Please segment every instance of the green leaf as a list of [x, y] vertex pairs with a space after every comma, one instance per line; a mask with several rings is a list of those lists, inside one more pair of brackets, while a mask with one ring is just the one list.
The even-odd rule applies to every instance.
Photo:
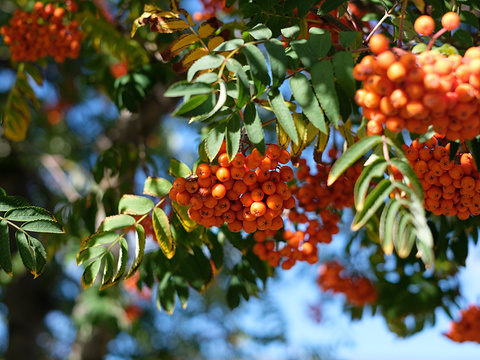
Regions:
[[480, 169], [480, 140], [476, 138], [466, 142], [469, 149], [472, 155], [474, 160], [477, 167], [478, 168]]
[[298, 37], [300, 33], [300, 28], [298, 25], [294, 25], [292, 26], [287, 28], [281, 29], [281, 32], [284, 37], [288, 39], [293, 39]]
[[170, 189], [172, 188], [172, 184], [167, 180], [162, 178], [156, 177], [147, 177], [147, 179], [145, 180], [143, 192], [146, 195], [154, 196], [160, 198], [169, 194]]
[[[110, 216], [104, 219], [99, 228], [98, 231], [106, 231], [122, 229], [133, 226], [136, 221], [132, 216], [124, 214]], [[95, 234], [92, 236], [99, 235], [100, 234]], [[90, 240], [92, 238], [86, 238]], [[100, 245], [98, 242], [96, 245]], [[94, 245], [88, 245], [91, 246], [96, 246]], [[95, 243], [97, 240], [95, 238]]]
[[[89, 236], [82, 241], [81, 248], [82, 250], [87, 248], [101, 246], [101, 245], [110, 244], [116, 241], [121, 236], [117, 232], [113, 231], [114, 227], [108, 231], [102, 231], [103, 228], [101, 224], [99, 231], [101, 232], [98, 232]], [[134, 221], [135, 223], [135, 218]]]
[[313, 65], [311, 69], [311, 80], [318, 100], [326, 115], [332, 124], [338, 127], [339, 116], [339, 104], [334, 81], [332, 62], [324, 60], [325, 61], [318, 62]]
[[268, 96], [269, 102], [277, 118], [277, 120], [281, 125], [293, 142], [297, 144], [299, 143], [299, 139], [293, 119], [292, 115], [289, 109], [286, 104], [282, 95], [278, 89], [273, 89], [269, 91]]
[[164, 96], [167, 97], [175, 97], [190, 96], [194, 95], [209, 94], [214, 90], [210, 84], [198, 82], [192, 83], [186, 80], [184, 81], [177, 82], [173, 84], [165, 91]]
[[103, 257], [103, 256], [107, 250], [104, 247], [100, 246], [98, 247], [89, 247], [82, 250], [77, 254], [76, 259], [77, 265], [80, 265], [86, 261], [98, 257]]
[[392, 230], [393, 232], [394, 223], [398, 215], [398, 213], [401, 207], [401, 203], [394, 198], [393, 198], [388, 201], [383, 210], [380, 218], [379, 225], [379, 232], [380, 244], [385, 254], [390, 255], [392, 254], [394, 247]]
[[368, 222], [368, 221], [385, 202], [385, 198], [389, 196], [392, 191], [395, 187], [388, 178], [383, 180], [377, 184], [367, 197], [365, 201], [365, 205], [361, 211], [357, 212], [354, 219], [351, 227], [353, 231], [357, 231]]
[[345, 93], [351, 98], [355, 97], [356, 87], [356, 83], [353, 77], [353, 69], [354, 63], [352, 53], [348, 51], [340, 51], [335, 54], [333, 60], [334, 69], [337, 80], [340, 86]]
[[37, 85], [42, 86], [43, 84], [43, 76], [38, 67], [33, 64], [27, 63], [24, 64], [24, 69], [32, 78], [36, 83]]
[[210, 69], [215, 69], [221, 66], [225, 59], [222, 55], [216, 54], [210, 54], [205, 56], [204, 56], [196, 61], [189, 69], [187, 75], [187, 81], [191, 82], [195, 76], [198, 71]]
[[409, 213], [404, 213], [399, 219], [398, 223], [398, 227], [397, 231], [394, 231], [394, 245], [398, 255], [402, 258], [406, 258], [410, 253], [412, 248], [415, 241], [415, 232], [411, 231], [413, 216]]
[[185, 177], [185, 178], [193, 174], [192, 173], [192, 172], [188, 166], [182, 162], [179, 161], [175, 159], [171, 159], [169, 167], [168, 172], [171, 176], [178, 177]]
[[218, 153], [224, 140], [227, 126], [227, 122], [220, 122], [210, 130], [206, 138], [205, 147], [206, 152], [210, 161], [214, 160]]
[[52, 214], [46, 210], [42, 208], [31, 206], [26, 206], [24, 207], [20, 207], [12, 209], [6, 212], [4, 216], [7, 219], [13, 221], [22, 221], [43, 220], [55, 220]]
[[16, 196], [0, 196], [0, 212], [8, 211], [15, 208], [21, 207], [25, 207], [30, 206], [30, 205], [26, 199], [22, 197]]
[[270, 85], [270, 77], [268, 71], [266, 60], [262, 52], [255, 46], [251, 44], [246, 44], [243, 48], [243, 53], [245, 54], [248, 63], [250, 67], [250, 72], [256, 88], [257, 90], [257, 96], [263, 93], [268, 85]]
[[[340, 44], [342, 45], [343, 49], [346, 49], [352, 45], [357, 38], [358, 38], [362, 39], [362, 35], [360, 32], [350, 31], [341, 31], [339, 35]], [[354, 46], [355, 50], [356, 46]]]
[[183, 309], [186, 309], [188, 303], [189, 291], [188, 284], [184, 277], [180, 276], [174, 276], [173, 279], [177, 293]]
[[227, 124], [225, 136], [226, 138], [226, 146], [227, 150], [228, 158], [231, 161], [238, 151], [240, 145], [240, 141], [242, 129], [242, 121], [238, 113], [233, 114]]
[[35, 272], [31, 274], [33, 274], [35, 278], [39, 276], [43, 271], [45, 267], [46, 263], [46, 252], [44, 247], [42, 243], [38, 240], [32, 237], [28, 237], [31, 244], [33, 251], [35, 259]]
[[307, 41], [309, 46], [310, 50], [316, 58], [322, 58], [326, 56], [330, 50], [332, 45], [331, 34], [330, 32], [319, 28], [314, 27], [309, 30], [309, 37]]
[[287, 57], [285, 53], [285, 49], [281, 41], [275, 39], [271, 39], [265, 42], [264, 44], [268, 54], [271, 70], [272, 72], [273, 86], [276, 87], [280, 86], [283, 82], [287, 73]]
[[[162, 308], [170, 315], [174, 312], [175, 300], [176, 290], [174, 281], [172, 279], [172, 272], [166, 272], [163, 276], [159, 283], [157, 291], [157, 306], [160, 310]], [[161, 308], [159, 306], [160, 303]]]
[[232, 71], [237, 78], [238, 97], [237, 100], [236, 108], [240, 109], [249, 101], [250, 97], [250, 85], [249, 80], [241, 64], [236, 60], [232, 58], [227, 60], [226, 65], [227, 68], [231, 73]]
[[218, 52], [232, 51], [237, 49], [244, 45], [244, 39], [233, 39], [224, 42], [214, 49], [213, 51]]
[[152, 218], [153, 226], [157, 241], [162, 251], [167, 258], [170, 259], [174, 256], [175, 252], [176, 245], [171, 232], [169, 219], [163, 210], [164, 209], [156, 208], [153, 212]]
[[253, 146], [259, 150], [263, 154], [265, 151], [265, 146], [264, 133], [261, 120], [259, 116], [257, 111], [256, 106], [253, 102], [249, 102], [246, 106], [244, 110], [244, 125], [249, 139]]
[[[171, 115], [177, 116], [190, 117], [195, 109], [205, 109], [201, 105], [208, 105], [208, 101], [211, 97], [212, 93], [208, 93], [210, 94], [206, 94], [194, 96], [191, 97], [177, 108]], [[203, 114], [196, 114], [193, 116], [201, 115]], [[203, 110], [199, 111], [203, 113]]]
[[296, 52], [303, 65], [306, 69], [310, 69], [316, 62], [317, 64], [317, 60], [315, 56], [310, 49], [310, 47], [308, 44], [307, 40], [303, 39], [298, 39], [300, 40], [294, 40], [290, 42], [290, 44], [295, 52]]
[[114, 269], [114, 258], [111, 252], [107, 251], [104, 257], [105, 260], [104, 265], [104, 269], [100, 290], [103, 290], [107, 288], [112, 285], [111, 281], [113, 277]]
[[342, 155], [334, 164], [329, 174], [327, 184], [329, 186], [335, 182], [346, 170], [362, 157], [370, 150], [382, 142], [382, 137], [378, 135], [373, 135], [362, 139], [358, 142], [353, 145], [345, 152]]
[[272, 36], [272, 32], [269, 28], [264, 25], [259, 23], [260, 24], [255, 25], [253, 28], [246, 31], [247, 32], [256, 40], [266, 40], [271, 38]]
[[290, 88], [295, 99], [302, 109], [302, 110], [306, 116], [315, 127], [325, 134], [327, 133], [327, 129], [323, 112], [319, 105], [311, 86], [310, 82], [305, 75], [301, 73], [298, 73], [291, 77], [289, 82]]
[[135, 256], [133, 262], [129, 271], [125, 277], [125, 279], [127, 279], [134, 275], [135, 273], [138, 269], [142, 261], [144, 256], [145, 244], [146, 234], [145, 236], [145, 231], [142, 225], [138, 224], [135, 226], [136, 234], [136, 249]]
[[6, 196], [7, 195], [4, 189], [0, 187], [0, 197]]
[[15, 235], [18, 250], [23, 263], [29, 272], [34, 273], [36, 268], [35, 263], [34, 255], [32, 250], [27, 240], [27, 236], [22, 231], [17, 231]]
[[460, 143], [458, 142], [450, 142], [449, 160], [451, 161], [454, 160], [460, 146]]
[[31, 231], [43, 233], [59, 234], [63, 234], [65, 232], [63, 228], [60, 224], [55, 221], [51, 220], [40, 220], [34, 220], [26, 222], [20, 227], [26, 231]]
[[112, 285], [118, 282], [122, 277], [125, 271], [128, 259], [128, 245], [126, 240], [122, 237], [121, 236], [119, 243], [119, 250], [117, 266], [117, 270], [114, 277], [111, 281]]
[[423, 198], [423, 188], [421, 183], [411, 166], [408, 162], [408, 160], [402, 160], [398, 158], [393, 158], [389, 160], [400, 172], [408, 181], [407, 185], [412, 185], [413, 189], [419, 198]]
[[88, 265], [87, 265], [81, 278], [81, 282], [84, 289], [86, 289], [92, 286], [97, 276], [101, 266], [101, 259], [96, 259]]
[[0, 265], [8, 275], [12, 276], [12, 265], [10, 245], [9, 234], [8, 223], [4, 220], [0, 220]]
[[190, 219], [187, 212], [188, 210], [188, 206], [181, 206], [177, 204], [179, 203], [173, 202], [172, 203], [172, 204], [174, 211], [182, 225], [188, 233], [189, 232], [190, 232], [197, 228], [198, 224], [194, 220]]
[[325, 1], [320, 7], [317, 12], [318, 15], [321, 16], [327, 15], [330, 12], [336, 9], [348, 0], [328, 0], [330, 1]]
[[131, 215], [143, 215], [148, 213], [154, 208], [154, 203], [149, 199], [143, 196], [133, 195], [127, 194], [123, 195], [119, 202], [118, 208], [120, 213]]
[[383, 158], [378, 158], [372, 163], [365, 167], [357, 180], [355, 184], [354, 191], [355, 206], [357, 211], [359, 211], [363, 209], [365, 202], [365, 198], [370, 187], [373, 178], [381, 177], [383, 178], [385, 171], [387, 167], [387, 161]]

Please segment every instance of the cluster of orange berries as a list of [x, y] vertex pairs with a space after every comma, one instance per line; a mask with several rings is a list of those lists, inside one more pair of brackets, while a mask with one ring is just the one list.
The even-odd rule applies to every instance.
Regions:
[[388, 40], [383, 34], [376, 34], [371, 39], [369, 45], [373, 55], [367, 55], [354, 68], [354, 78], [363, 81], [363, 87], [356, 92], [355, 99], [358, 105], [363, 108], [363, 116], [368, 119], [367, 130], [368, 134], [382, 134], [384, 127], [393, 132], [399, 132], [405, 128], [410, 132], [420, 134], [426, 132], [431, 124], [438, 134], [445, 135], [448, 140], [469, 140], [480, 134], [480, 119], [478, 112], [480, 105], [480, 48], [474, 47], [468, 49], [463, 57], [457, 54], [445, 55], [432, 51], [425, 51], [418, 55], [398, 49], [390, 49]]
[[478, 306], [472, 305], [467, 308], [461, 311], [461, 319], [456, 322], [452, 322], [451, 328], [449, 332], [445, 335], [452, 340], [457, 342], [461, 342], [470, 341], [480, 343], [480, 307]]
[[[27, 12], [20, 10], [16, 10], [8, 25], [3, 26], [0, 30], [4, 43], [10, 47], [11, 55], [13, 61], [35, 61], [40, 58], [51, 56], [58, 62], [62, 62], [67, 58], [77, 58], [80, 54], [82, 34], [76, 21], [67, 21], [65, 18], [66, 12], [64, 8], [56, 7], [51, 3], [45, 5], [41, 2], [36, 2], [32, 12]], [[71, 1], [67, 7], [72, 10], [76, 10], [78, 6]]]
[[[318, 262], [318, 243], [330, 243], [333, 235], [339, 232], [338, 224], [341, 216], [336, 212], [353, 205], [353, 190], [355, 182], [361, 171], [361, 163], [351, 167], [344, 176], [340, 177], [335, 183], [328, 187], [326, 183], [332, 165], [324, 163], [317, 164], [317, 171], [315, 175], [311, 174], [311, 168], [307, 164], [305, 159], [299, 159], [299, 167], [296, 173], [296, 178], [301, 182], [290, 187], [292, 193], [298, 201], [297, 207], [289, 211], [288, 220], [297, 227], [299, 226], [306, 229], [293, 231], [287, 230], [282, 233], [283, 242], [276, 243], [272, 238], [275, 234], [267, 232], [256, 232], [254, 238], [257, 242], [254, 247], [254, 251], [260, 259], [265, 260], [272, 266], [277, 266], [281, 263], [281, 267], [286, 270], [294, 266], [297, 261], [305, 261], [311, 264]], [[329, 154], [334, 157], [336, 150]]]
[[237, 232], [243, 230], [248, 233], [252, 233], [258, 230], [280, 230], [283, 226], [283, 220], [281, 216], [284, 209], [289, 209], [295, 207], [295, 201], [286, 183], [292, 180], [294, 175], [293, 171], [289, 166], [280, 166], [289, 162], [290, 158], [288, 151], [280, 149], [278, 145], [272, 144], [267, 147], [265, 157], [256, 148], [247, 156], [238, 152], [230, 162], [224, 144], [218, 155], [218, 165], [200, 164], [196, 170], [196, 176], [192, 176], [186, 179], [181, 177], [176, 178], [169, 195], [170, 199], [182, 206], [189, 206], [188, 214], [191, 219], [208, 228], [226, 223], [230, 231]]
[[449, 155], [450, 143], [443, 146], [439, 145], [437, 138], [433, 137], [424, 143], [419, 143], [416, 138], [410, 146], [403, 145], [405, 153], [411, 164], [424, 189], [425, 209], [436, 215], [456, 216], [463, 221], [471, 215], [480, 215], [480, 179], [472, 155], [468, 152], [457, 155], [455, 159], [450, 161]]
[[360, 307], [375, 302], [377, 298], [377, 293], [375, 287], [369, 279], [365, 277], [349, 277], [344, 267], [337, 261], [331, 261], [321, 265], [319, 269], [319, 276], [317, 280], [318, 285], [325, 291], [331, 291], [335, 293], [341, 293], [345, 294], [347, 301], [352, 305]]
[[226, 0], [201, 0], [203, 7], [203, 11], [194, 13], [193, 17], [196, 21], [200, 21], [210, 19], [208, 18], [216, 17], [218, 12], [221, 11], [227, 13], [231, 11], [234, 7], [226, 7]]

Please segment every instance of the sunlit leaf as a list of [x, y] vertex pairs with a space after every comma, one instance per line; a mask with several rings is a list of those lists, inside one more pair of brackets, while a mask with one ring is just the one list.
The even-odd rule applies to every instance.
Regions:
[[88, 265], [87, 265], [81, 278], [81, 282], [84, 289], [86, 289], [92, 286], [97, 276], [101, 266], [101, 259], [96, 259]]
[[145, 231], [142, 225], [138, 224], [135, 226], [136, 236], [136, 247], [135, 256], [132, 264], [130, 269], [125, 277], [127, 279], [134, 275], [138, 269], [143, 259], [145, 247], [145, 240], [146, 238]]
[[172, 187], [172, 184], [167, 180], [162, 178], [156, 177], [147, 177], [147, 179], [145, 180], [143, 192], [146, 195], [154, 196], [160, 198], [167, 195]]
[[118, 207], [119, 213], [122, 213], [130, 215], [143, 215], [148, 213], [154, 208], [154, 203], [149, 199], [143, 196], [134, 195], [126, 194], [120, 199]]
[[268, 92], [269, 102], [274, 112], [277, 117], [277, 121], [280, 123], [282, 127], [286, 132], [292, 141], [298, 144], [299, 140], [291, 112], [285, 103], [284, 99], [280, 91], [275, 89]]
[[[118, 214], [120, 215], [115, 215], [107, 217], [101, 224], [98, 230], [101, 231], [107, 231], [121, 229], [133, 226], [136, 220], [132, 216], [124, 214]], [[101, 240], [99, 243], [98, 238], [89, 238], [85, 246], [96, 246], [91, 244], [95, 243], [97, 245], [102, 245]], [[102, 233], [98, 234], [94, 234], [93, 236], [103, 234]], [[107, 234], [112, 234], [111, 232]]]
[[155, 208], [153, 212], [152, 218], [153, 226], [156, 238], [159, 245], [162, 251], [167, 258], [170, 259], [174, 256], [175, 252], [176, 245], [171, 232], [169, 219], [163, 210], [159, 208]]
[[335, 85], [333, 73], [333, 68], [331, 62], [324, 60], [325, 61], [316, 62], [311, 69], [311, 79], [315, 92], [317, 98], [326, 115], [331, 123], [337, 126], [340, 118], [338, 96], [335, 89]]

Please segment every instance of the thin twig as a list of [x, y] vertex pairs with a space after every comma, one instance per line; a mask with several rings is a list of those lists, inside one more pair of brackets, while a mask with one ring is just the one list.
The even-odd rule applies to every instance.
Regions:
[[406, 8], [408, 0], [403, 0], [403, 4], [402, 5], [400, 22], [399, 27], [398, 37], [397, 42], [397, 46], [400, 48], [402, 46], [403, 40], [403, 31], [404, 21], [406, 10]]
[[375, 26], [371, 31], [367, 37], [364, 41], [364, 44], [368, 44], [369, 41], [376, 31], [382, 24], [390, 15], [395, 9], [397, 7], [401, 0], [397, 0], [397, 1], [391, 9], [387, 12], [386, 11], [384, 15], [382, 18]]

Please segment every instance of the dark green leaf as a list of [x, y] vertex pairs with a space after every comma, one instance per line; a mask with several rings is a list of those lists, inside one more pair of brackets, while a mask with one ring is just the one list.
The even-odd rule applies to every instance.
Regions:
[[153, 212], [152, 218], [153, 226], [157, 241], [162, 251], [167, 258], [171, 259], [175, 253], [176, 245], [171, 232], [169, 219], [163, 210], [164, 209], [156, 208]]
[[250, 84], [247, 76], [241, 64], [236, 60], [231, 58], [227, 60], [226, 66], [229, 71], [234, 73], [237, 78], [237, 82], [238, 94], [236, 108], [240, 109], [247, 103], [250, 98]]
[[[170, 315], [174, 312], [175, 300], [176, 291], [175, 284], [172, 278], [172, 274], [170, 272], [166, 272], [163, 276], [159, 283], [157, 291], [157, 307], [160, 309], [162, 308]], [[161, 308], [158, 305], [161, 304]]]
[[27, 200], [22, 197], [14, 196], [0, 196], [0, 212], [8, 211], [15, 208], [22, 207], [30, 206], [30, 205]]
[[162, 178], [156, 177], [147, 177], [147, 179], [145, 180], [143, 192], [146, 195], [154, 196], [160, 198], [169, 194], [170, 189], [172, 188], [172, 184], [167, 180]]
[[316, 0], [302, 0], [296, 2], [297, 6], [297, 12], [299, 17], [304, 17], [309, 11], [312, 6], [317, 2], [319, 2]]
[[271, 38], [272, 36], [272, 32], [269, 28], [262, 24], [258, 24], [253, 27], [253, 28], [246, 31], [247, 32], [256, 40], [266, 40]]
[[232, 114], [234, 115], [230, 119], [227, 124], [225, 138], [226, 136], [226, 144], [228, 157], [230, 161], [231, 161], [238, 151], [240, 143], [241, 134], [242, 128], [242, 121], [237, 111], [237, 113]]
[[244, 112], [244, 122], [245, 128], [247, 132], [248, 137], [253, 146], [258, 149], [261, 153], [265, 153], [265, 148], [264, 133], [261, 120], [258, 114], [255, 104], [251, 102], [246, 105]]
[[325, 1], [320, 7], [317, 12], [317, 14], [321, 16], [325, 15], [341, 6], [341, 5], [347, 1], [348, 0], [328, 0], [330, 1]]
[[272, 39], [264, 43], [264, 44], [268, 54], [271, 70], [272, 70], [273, 86], [276, 87], [280, 86], [283, 82], [287, 73], [287, 59], [284, 47], [281, 41], [276, 39]]
[[104, 269], [101, 286], [100, 285], [100, 290], [106, 289], [108, 287], [112, 285], [111, 281], [113, 277], [114, 269], [114, 258], [111, 252], [106, 252], [106, 253], [104, 257], [105, 261], [104, 265]]
[[298, 73], [291, 77], [289, 82], [290, 88], [295, 99], [302, 109], [305, 115], [316, 128], [325, 134], [327, 133], [327, 129], [323, 112], [319, 105], [311, 86], [310, 82], [305, 75], [301, 73]]
[[166, 97], [177, 97], [197, 95], [204, 94], [210, 94], [213, 90], [212, 86], [209, 84], [197, 82], [191, 83], [188, 81], [181, 81], [171, 85], [165, 92], [164, 95]]
[[470, 141], [466, 141], [468, 148], [469, 149], [472, 155], [476, 165], [479, 170], [480, 168], [480, 140], [476, 138], [475, 138]]
[[8, 275], [12, 276], [12, 265], [10, 245], [9, 234], [8, 223], [4, 220], [0, 220], [0, 265]]
[[43, 220], [55, 220], [52, 214], [46, 210], [42, 208], [31, 206], [26, 206], [12, 209], [6, 212], [4, 216], [7, 219], [13, 221], [22, 221]]
[[171, 159], [168, 171], [169, 174], [175, 177], [185, 177], [185, 178], [193, 174], [192, 173], [192, 172], [188, 166], [182, 162], [179, 161], [175, 159]]
[[145, 231], [142, 225], [138, 224], [135, 226], [136, 234], [136, 249], [134, 258], [133, 262], [129, 271], [125, 277], [127, 279], [134, 275], [138, 269], [144, 257], [145, 243], [146, 236], [145, 235]]
[[[106, 231], [122, 229], [133, 226], [136, 221], [132, 216], [124, 214], [120, 214], [118, 215], [110, 216], [106, 218], [101, 224], [98, 231]], [[97, 242], [99, 239], [94, 239], [97, 246], [102, 244]], [[89, 245], [92, 243], [90, 242], [85, 245], [90, 246], [95, 246], [95, 245]], [[101, 235], [99, 234], [93, 234], [96, 235]]]
[[28, 231], [40, 232], [43, 233], [60, 234], [64, 233], [64, 229], [60, 224], [55, 221], [51, 220], [33, 220], [24, 223], [21, 227], [23, 230]]
[[278, 121], [294, 143], [298, 144], [299, 140], [291, 112], [287, 106], [281, 93], [276, 89], [272, 89], [274, 90], [269, 91], [268, 96], [270, 104], [276, 116]]
[[300, 40], [294, 40], [290, 42], [290, 44], [295, 52], [297, 53], [298, 57], [306, 69], [310, 69], [313, 65], [313, 64], [317, 63], [317, 60], [315, 56], [310, 49], [310, 47], [308, 44], [307, 40], [303, 39], [298, 39]]
[[188, 285], [185, 279], [181, 276], [174, 276], [173, 279], [177, 293], [183, 309], [186, 309], [188, 301], [189, 294], [189, 290]]
[[187, 81], [192, 81], [198, 71], [210, 69], [215, 69], [221, 66], [225, 59], [222, 55], [216, 54], [211, 54], [204, 56], [197, 60], [189, 69], [187, 75]]
[[339, 116], [339, 104], [334, 81], [332, 62], [324, 60], [325, 61], [318, 62], [313, 65], [311, 71], [311, 80], [318, 100], [326, 115], [333, 125], [338, 126]]
[[361, 43], [362, 35], [360, 32], [350, 31], [341, 31], [339, 35], [339, 39], [343, 49], [346, 49], [354, 44], [353, 48], [355, 49], [357, 48], [354, 43], [356, 39], [360, 39], [360, 43]]
[[331, 32], [318, 28], [314, 27], [309, 30], [310, 35], [307, 41], [310, 49], [310, 50], [316, 58], [322, 58], [326, 56], [330, 50], [332, 43], [331, 36]]
[[224, 139], [227, 126], [227, 122], [219, 122], [216, 126], [211, 129], [208, 134], [206, 139], [205, 148], [207, 154], [210, 161], [213, 161], [217, 155], [220, 149]]
[[450, 146], [449, 157], [450, 161], [454, 160], [460, 146], [460, 143], [458, 142], [450, 142]]
[[344, 172], [369, 151], [382, 142], [382, 137], [378, 135], [366, 137], [353, 145], [345, 152], [342, 155], [334, 164], [331, 170], [329, 175], [327, 184], [329, 186], [339, 178]]
[[154, 208], [154, 203], [149, 199], [143, 196], [133, 195], [127, 194], [123, 195], [119, 202], [118, 209], [120, 213], [132, 215], [143, 215], [148, 213]]
[[389, 196], [391, 192], [395, 187], [390, 180], [387, 178], [378, 183], [372, 191], [368, 195], [365, 201], [365, 205], [361, 211], [357, 212], [351, 227], [353, 231], [357, 231], [368, 222], [368, 221], [385, 202], [385, 199]]
[[121, 237], [119, 243], [119, 249], [117, 266], [117, 270], [114, 277], [111, 282], [113, 283], [111, 284], [117, 283], [122, 277], [125, 271], [128, 259], [128, 246], [127, 242], [125, 238]]
[[86, 261], [97, 257], [101, 257], [105, 254], [106, 250], [104, 247], [100, 246], [96, 247], [92, 247], [86, 248], [82, 250], [78, 253], [76, 257], [77, 265], [81, 265], [82, 263]]
[[211, 97], [211, 93], [207, 94], [204, 94], [191, 97], [172, 113], [172, 115], [177, 116], [189, 117], [193, 115], [194, 116], [203, 115], [204, 111], [199, 111], [203, 114], [197, 114], [198, 113], [192, 114], [195, 109], [203, 109], [202, 105], [208, 105], [208, 101]]
[[345, 93], [351, 98], [355, 97], [356, 85], [355, 80], [353, 77], [353, 68], [354, 64], [353, 60], [352, 53], [347, 51], [340, 51], [335, 54], [333, 60], [334, 69], [337, 80], [340, 86]]
[[88, 265], [87, 265], [81, 278], [81, 282], [84, 289], [86, 289], [92, 286], [97, 276], [101, 266], [101, 259], [96, 259]]
[[263, 93], [268, 85], [270, 85], [270, 77], [268, 71], [266, 60], [262, 52], [255, 46], [251, 44], [246, 44], [243, 49], [243, 51], [247, 59], [248, 63], [250, 67], [250, 72], [256, 88], [257, 90], [257, 96]]

